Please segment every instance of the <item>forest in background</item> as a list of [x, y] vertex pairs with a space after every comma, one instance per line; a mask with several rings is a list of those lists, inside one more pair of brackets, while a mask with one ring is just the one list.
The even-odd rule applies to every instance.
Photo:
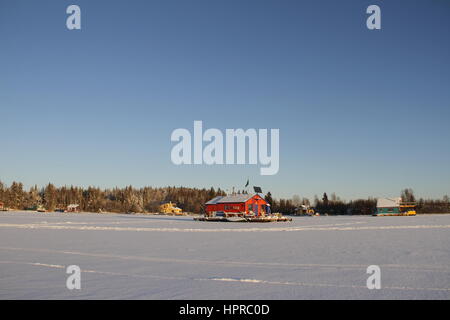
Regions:
[[[169, 201], [174, 202], [186, 212], [197, 213], [203, 213], [205, 202], [217, 196], [227, 194], [219, 188], [204, 189], [181, 187], [150, 187], [136, 188], [129, 186], [123, 188], [103, 189], [96, 187], [85, 188], [73, 186], [67, 186], [57, 187], [50, 183], [44, 187], [33, 186], [29, 190], [25, 190], [21, 182], [13, 182], [9, 187], [0, 181], [0, 202], [4, 202], [4, 207], [19, 210], [35, 209], [40, 206], [50, 211], [66, 208], [69, 204], [78, 204], [81, 211], [90, 212], [139, 213], [157, 213], [161, 204]], [[295, 214], [300, 205], [313, 206], [318, 213], [334, 215], [369, 215], [375, 212], [376, 205], [376, 199], [372, 198], [347, 201], [342, 200], [333, 193], [329, 196], [325, 192], [320, 199], [316, 195], [312, 202], [308, 199], [295, 195], [290, 199], [275, 199], [269, 191], [264, 197], [272, 205], [272, 212], [280, 212], [284, 214]], [[417, 203], [417, 213], [450, 213], [450, 201], [448, 196], [444, 196], [443, 199], [430, 199], [416, 198], [412, 189], [407, 188], [401, 191], [400, 195], [404, 201]], [[237, 191], [237, 193], [245, 193], [245, 191]]]

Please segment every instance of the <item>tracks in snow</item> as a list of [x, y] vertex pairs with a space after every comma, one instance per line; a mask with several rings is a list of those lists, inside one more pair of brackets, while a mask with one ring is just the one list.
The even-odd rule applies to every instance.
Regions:
[[[235, 283], [255, 285], [295, 286], [302, 287], [331, 288], [343, 288], [362, 289], [367, 290], [366, 286], [347, 284], [317, 283], [282, 281], [274, 281], [258, 279], [212, 277], [208, 278], [184, 277], [148, 275], [112, 272], [87, 269], [82, 269], [81, 272], [88, 273], [112, 276], [121, 276], [137, 278], [142, 278], [162, 280], [174, 280], [181, 281], [179, 280], [192, 281], [208, 281], [230, 283]], [[420, 288], [404, 286], [383, 286], [382, 290], [423, 291], [431, 291], [450, 292], [450, 288]], [[33, 262], [0, 261], [0, 264], [14, 264], [29, 265], [37, 267], [43, 267], [61, 269], [65, 269], [65, 266], [61, 265]]]

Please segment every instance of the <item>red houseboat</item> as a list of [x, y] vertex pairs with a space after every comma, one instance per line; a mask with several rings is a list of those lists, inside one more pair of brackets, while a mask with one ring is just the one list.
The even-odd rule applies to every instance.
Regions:
[[205, 203], [206, 216], [210, 217], [223, 215], [228, 216], [263, 216], [271, 214], [270, 206], [266, 200], [257, 194], [249, 195], [251, 194], [232, 194], [234, 195], [222, 196], [218, 196]]

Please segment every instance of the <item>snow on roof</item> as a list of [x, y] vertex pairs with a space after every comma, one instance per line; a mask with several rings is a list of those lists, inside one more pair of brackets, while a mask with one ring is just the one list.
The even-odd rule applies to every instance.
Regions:
[[401, 198], [399, 197], [395, 198], [379, 198], [377, 201], [377, 208], [396, 207], [400, 206]]
[[223, 198], [223, 196], [218, 196], [212, 199], [205, 203], [208, 204], [217, 204], [219, 200]]
[[245, 202], [253, 197], [255, 195], [247, 194], [233, 194], [235, 195], [226, 196], [219, 200], [219, 203], [238, 203]]
[[224, 196], [219, 196], [214, 198], [207, 202], [205, 203], [208, 204], [229, 203], [240, 203], [245, 202], [255, 196], [255, 194], [232, 194], [234, 195]]

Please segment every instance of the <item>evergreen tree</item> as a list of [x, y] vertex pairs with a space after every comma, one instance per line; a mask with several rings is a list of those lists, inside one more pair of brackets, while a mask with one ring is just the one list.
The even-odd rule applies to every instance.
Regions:
[[323, 200], [323, 204], [326, 208], [327, 207], [329, 202], [328, 197], [326, 191], [323, 195], [322, 202]]
[[55, 209], [57, 205], [57, 191], [54, 185], [50, 183], [49, 183], [44, 190], [43, 201], [44, 206], [47, 210], [51, 211], [55, 210]]
[[272, 207], [273, 203], [273, 200], [271, 192], [270, 191], [265, 195], [265, 199]]

